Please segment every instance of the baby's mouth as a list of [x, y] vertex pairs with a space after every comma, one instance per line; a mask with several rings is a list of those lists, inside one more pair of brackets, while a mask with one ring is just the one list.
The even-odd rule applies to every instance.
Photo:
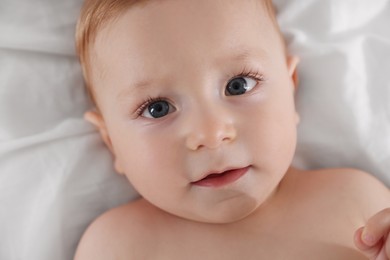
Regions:
[[201, 179], [197, 181], [190, 183], [197, 186], [215, 188], [221, 187], [234, 182], [241, 178], [242, 176], [246, 174], [250, 167], [251, 166], [247, 166], [247, 167], [228, 170], [220, 173], [212, 173]]

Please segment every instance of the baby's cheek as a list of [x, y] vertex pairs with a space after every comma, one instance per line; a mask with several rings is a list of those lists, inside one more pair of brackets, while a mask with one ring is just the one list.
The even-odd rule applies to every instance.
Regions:
[[281, 116], [276, 114], [259, 113], [256, 120], [252, 120], [250, 124], [247, 124], [247, 128], [242, 128], [242, 133], [241, 137], [254, 155], [266, 164], [289, 164], [295, 151], [296, 139], [296, 128], [295, 119], [292, 115]]
[[172, 165], [174, 151], [173, 144], [170, 137], [163, 138], [149, 137], [137, 137], [132, 140], [126, 143], [122, 143], [121, 158], [124, 162], [126, 164], [126, 168], [131, 171], [136, 171], [144, 176], [148, 176], [154, 173], [162, 170]]

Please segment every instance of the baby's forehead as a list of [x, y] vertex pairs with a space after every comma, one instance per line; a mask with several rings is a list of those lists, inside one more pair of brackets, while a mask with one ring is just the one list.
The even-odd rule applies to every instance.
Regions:
[[[189, 24], [181, 24], [180, 14], [194, 18], [194, 23], [200, 23], [210, 17], [217, 16], [221, 9], [225, 10], [230, 9], [232, 13], [240, 13], [241, 19], [251, 19], [248, 15], [251, 9], [256, 9], [258, 16], [264, 19], [270, 18], [273, 26], [272, 29], [279, 30], [276, 20], [275, 12], [271, 0], [247, 0], [243, 2], [239, 0], [227, 0], [223, 1], [213, 0], [174, 0], [160, 1], [148, 0], [128, 1], [107, 0], [104, 8], [109, 9], [102, 15], [90, 18], [90, 25], [92, 25], [89, 31], [92, 37], [91, 43], [95, 42], [97, 35], [109, 32], [117, 23], [124, 16], [128, 13], [132, 13], [134, 17], [133, 23], [142, 30], [143, 25], [156, 21], [172, 20], [172, 25], [171, 29], [180, 28]], [[205, 19], [196, 19], [196, 15]], [[230, 20], [226, 19], [223, 21], [227, 22]], [[208, 4], [198, 4], [203, 2]], [[210, 26], [206, 22], [206, 27]], [[107, 4], [111, 2], [113, 4]], [[162, 11], [164, 7], [164, 13]]]
[[[130, 48], [130, 44], [136, 45], [140, 51], [146, 46], [149, 48], [147, 52], [153, 51], [153, 47], [159, 50], [164, 49], [164, 44], [168, 44], [178, 51], [203, 40], [206, 42], [225, 42], [232, 45], [239, 43], [244, 33], [248, 33], [254, 36], [261, 32], [264, 37], [258, 38], [259, 42], [266, 41], [270, 36], [267, 34], [270, 32], [279, 34], [279, 30], [272, 20], [272, 16], [268, 15], [268, 9], [266, 4], [258, 4], [266, 1], [250, 0], [243, 2], [236, 0], [228, 0], [221, 5], [221, 1], [197, 0], [199, 1], [185, 0], [169, 0], [161, 2], [146, 1], [147, 4], [140, 6], [131, 6], [110, 21], [103, 27], [99, 31], [94, 43], [94, 47], [101, 45], [110, 45], [112, 52], [116, 49], [111, 47], [122, 41], [126, 41], [127, 47]], [[241, 35], [236, 32], [242, 31]], [[215, 49], [222, 47], [218, 45]]]
[[[229, 0], [230, 5], [222, 5], [220, 1], [207, 2], [206, 0], [195, 1], [183, 0], [173, 0], [165, 2], [149, 4], [141, 8], [137, 7], [130, 9], [120, 17], [104, 28], [97, 38], [95, 43], [97, 56], [104, 52], [112, 57], [119, 50], [123, 56], [136, 61], [153, 53], [155, 59], [164, 58], [166, 63], [175, 58], [181, 59], [189, 55], [193, 52], [197, 52], [195, 58], [207, 59], [206, 54], [213, 55], [224, 49], [235, 49], [239, 48], [248, 49], [273, 41], [277, 33], [272, 23], [257, 1], [250, 0], [243, 4], [235, 0]], [[182, 3], [181, 1], [192, 3]]]
[[[125, 58], [133, 61], [132, 65], [137, 68], [128, 68], [129, 71], [136, 71], [149, 60], [154, 66], [151, 71], [161, 65], [155, 62], [158, 57], [162, 57], [158, 63], [171, 63], [175, 58], [185, 65], [183, 60], [196, 50], [198, 52], [192, 59], [210, 59], [212, 55], [218, 56], [234, 55], [238, 56], [245, 52], [251, 53], [251, 47], [259, 53], [258, 43], [270, 40], [270, 32], [274, 36], [279, 35], [278, 28], [274, 21], [274, 15], [269, 1], [257, 0], [248, 0], [244, 2], [237, 0], [216, 1], [204, 0], [180, 0], [152, 1], [146, 0], [129, 4], [130, 0], [125, 2], [124, 8], [111, 11], [111, 17], [103, 16], [103, 22], [96, 28], [94, 42], [88, 47], [92, 50], [88, 58], [91, 62], [89, 70], [94, 70], [94, 75], [106, 75], [112, 65]], [[247, 42], [246, 38], [253, 39], [256, 34], [257, 41]], [[217, 53], [225, 49], [226, 55]], [[263, 31], [261, 36], [256, 32]]]

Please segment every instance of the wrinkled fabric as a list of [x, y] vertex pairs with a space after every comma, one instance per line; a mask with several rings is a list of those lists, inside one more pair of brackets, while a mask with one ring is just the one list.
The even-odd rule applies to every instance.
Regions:
[[[77, 243], [88, 224], [104, 211], [133, 199], [138, 196], [126, 179], [117, 175], [113, 169], [111, 156], [102, 143], [96, 130], [82, 119], [83, 112], [91, 106], [83, 87], [81, 71], [74, 50], [74, 28], [82, 0], [18, 0], [1, 0], [0, 5], [0, 259], [12, 260], [16, 259], [63, 260], [72, 259]], [[274, 0], [278, 11], [278, 19], [287, 40], [290, 53], [300, 56], [299, 75], [300, 83], [296, 95], [297, 109], [301, 118], [298, 131], [298, 146], [294, 166], [309, 169], [328, 167], [354, 167], [370, 172], [390, 186], [390, 29], [390, 2], [386, 0], [339, 1], [335, 0]]]
[[1, 0], [0, 5], [0, 260], [71, 260], [80, 238], [89, 223], [99, 215], [111, 208], [124, 203], [138, 196], [127, 180], [114, 172], [111, 156], [105, 148], [96, 130], [82, 119], [83, 113], [90, 105], [83, 86], [81, 70], [75, 55], [74, 44], [74, 26], [83, 0], [18, 0]]
[[298, 55], [301, 59], [299, 70], [300, 82], [296, 97], [297, 107], [301, 120], [299, 127], [297, 152], [294, 165], [307, 169], [330, 167], [353, 167], [369, 172], [390, 186], [390, 28], [390, 1], [386, 0], [341, 1], [333, 0], [320, 1], [316, 0], [298, 1], [276, 0], [275, 3], [279, 11], [279, 22], [288, 41], [290, 53]]

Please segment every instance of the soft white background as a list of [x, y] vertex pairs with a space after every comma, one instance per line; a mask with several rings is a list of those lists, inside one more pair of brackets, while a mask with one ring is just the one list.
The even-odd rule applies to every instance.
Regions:
[[[0, 260], [7, 260], [63, 260], [72, 259], [77, 243], [88, 224], [102, 212], [136, 197], [136, 193], [125, 179], [115, 174], [110, 154], [105, 149], [95, 129], [83, 121], [82, 114], [90, 105], [83, 87], [81, 71], [74, 53], [74, 28], [82, 0], [0, 0]], [[299, 141], [295, 165], [305, 168], [334, 167], [354, 167], [368, 171], [390, 185], [390, 0], [274, 0], [279, 12], [279, 20], [288, 41], [291, 52], [299, 55], [302, 59], [299, 69], [300, 85], [296, 100], [301, 119], [299, 130]]]

